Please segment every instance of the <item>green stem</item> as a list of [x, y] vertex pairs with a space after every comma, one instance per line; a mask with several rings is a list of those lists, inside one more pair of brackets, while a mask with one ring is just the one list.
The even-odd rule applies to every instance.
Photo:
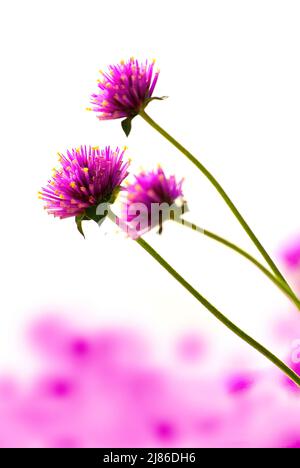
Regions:
[[187, 227], [200, 233], [207, 237], [212, 239], [228, 247], [242, 256], [248, 260], [253, 264], [268, 278], [291, 300], [296, 307], [300, 310], [300, 301], [290, 290], [286, 285], [286, 283], [282, 282], [257, 260], [251, 255], [241, 248], [235, 244], [224, 238], [208, 230], [204, 229], [200, 227], [195, 224], [188, 221], [185, 219], [181, 218], [179, 219], [174, 219], [177, 223]]
[[188, 291], [218, 319], [222, 323], [234, 333], [264, 356], [276, 366], [291, 379], [294, 383], [300, 387], [300, 377], [291, 369], [266, 348], [244, 332], [232, 322], [217, 309], [205, 298], [196, 290], [174, 269], [144, 240], [139, 238], [135, 241], [146, 251], [167, 271]]
[[293, 292], [284, 277], [251, 229], [245, 220], [229, 197], [220, 184], [201, 162], [196, 159], [192, 154], [161, 127], [142, 109], [139, 114], [146, 122], [163, 136], [190, 160], [207, 178], [212, 184], [221, 196], [241, 225], [259, 251], [274, 273], [280, 280], [286, 283], [287, 287]]

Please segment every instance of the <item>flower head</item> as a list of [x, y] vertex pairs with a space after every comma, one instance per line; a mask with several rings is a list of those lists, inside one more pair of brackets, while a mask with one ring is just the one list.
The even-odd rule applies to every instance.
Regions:
[[102, 72], [102, 78], [98, 83], [99, 90], [97, 94], [92, 94], [92, 110], [98, 113], [99, 120], [105, 120], [123, 118], [132, 118], [138, 114], [141, 109], [145, 107], [153, 92], [159, 75], [158, 71], [154, 71], [154, 62], [150, 62], [140, 63], [132, 57], [128, 62], [121, 61], [118, 65], [110, 65], [107, 72]]
[[128, 174], [127, 170], [129, 163], [123, 161], [123, 157], [124, 151], [121, 151], [117, 148], [114, 152], [109, 146], [102, 150], [97, 147], [83, 146], [66, 152], [66, 155], [59, 154], [61, 167], [55, 170], [52, 178], [39, 194], [41, 199], [45, 201], [48, 213], [60, 218], [83, 216], [82, 219], [89, 219], [89, 217], [84, 218], [85, 213], [90, 209], [96, 207], [101, 203], [108, 203], [113, 202], [116, 194], [121, 188], [121, 184]]
[[184, 203], [176, 203], [179, 198], [183, 196], [182, 187], [183, 180], [178, 182], [174, 176], [167, 177], [161, 167], [156, 170], [146, 172], [144, 171], [135, 177], [134, 183], [128, 185], [126, 189], [127, 194], [127, 198], [123, 212], [123, 218], [132, 232], [135, 230], [140, 234], [158, 225], [161, 231], [162, 222], [173, 217], [177, 212], [181, 215], [184, 211]]

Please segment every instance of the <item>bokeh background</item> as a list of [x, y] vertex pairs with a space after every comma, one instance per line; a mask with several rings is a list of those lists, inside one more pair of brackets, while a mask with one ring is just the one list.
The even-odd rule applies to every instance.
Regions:
[[[87, 223], [85, 240], [78, 234], [72, 220], [59, 221], [47, 215], [36, 195], [57, 164], [56, 153], [81, 144], [127, 146], [133, 173], [141, 168], [150, 169], [160, 163], [168, 173], [185, 178], [184, 191], [190, 207], [189, 219], [230, 238], [254, 254], [252, 245], [209, 183], [174, 149], [140, 119], [136, 117], [129, 140], [122, 133], [119, 121], [101, 123], [86, 110], [100, 72], [106, 65], [133, 56], [142, 59], [155, 57], [161, 72], [155, 94], [170, 96], [167, 100], [150, 104], [148, 113], [189, 148], [214, 173], [232, 197], [264, 245], [296, 286], [300, 275], [298, 269], [300, 234], [299, 210], [300, 42], [300, 8], [298, 0], [156, 1], [146, 4], [134, 0], [109, 2], [56, 0], [43, 2], [13, 0], [0, 5], [1, 71], [0, 77], [1, 179], [2, 218], [1, 223], [0, 410], [0, 446], [298, 446], [300, 439], [300, 395], [267, 362], [220, 325], [135, 244], [106, 223], [101, 230]], [[198, 234], [167, 224], [162, 237], [150, 232], [146, 239], [219, 309], [283, 358], [291, 359], [294, 341], [300, 338], [300, 320], [292, 306], [263, 276], [245, 261]]]

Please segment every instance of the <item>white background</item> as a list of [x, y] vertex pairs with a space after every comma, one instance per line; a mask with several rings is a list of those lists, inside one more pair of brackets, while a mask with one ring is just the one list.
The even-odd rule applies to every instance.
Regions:
[[[300, 6], [297, 0], [254, 0], [120, 1], [20, 1], [0, 2], [1, 69], [0, 73], [1, 189], [1, 265], [0, 370], [19, 366], [26, 373], [30, 367], [22, 339], [26, 328], [34, 318], [46, 313], [68, 315], [79, 323], [93, 326], [105, 323], [133, 326], [154, 334], [160, 344], [165, 336], [173, 339], [183, 331], [193, 329], [208, 334], [213, 343], [223, 350], [234, 346], [239, 350], [246, 347], [217, 323], [214, 319], [133, 243], [114, 233], [108, 226], [101, 233], [95, 225], [88, 225], [86, 242], [77, 232], [72, 220], [60, 221], [47, 215], [36, 195], [41, 186], [45, 184], [57, 162], [56, 152], [81, 144], [129, 146], [128, 154], [133, 160], [132, 169], [155, 167], [158, 162], [170, 173], [185, 178], [184, 190], [191, 209], [189, 217], [205, 227], [223, 234], [255, 252], [247, 238], [215, 191], [192, 165], [139, 118], [133, 122], [133, 130], [128, 141], [122, 133], [119, 121], [99, 123], [94, 114], [85, 111], [99, 75], [98, 71], [111, 63], [134, 56], [140, 59], [156, 58], [161, 71], [155, 94], [169, 96], [168, 101], [151, 103], [149, 114], [187, 146], [215, 175], [225, 187], [265, 246], [276, 258], [282, 244], [299, 231], [300, 77], [299, 55], [300, 45]], [[166, 226], [164, 236], [149, 235], [148, 240], [204, 294], [225, 313], [266, 344], [271, 344], [271, 324], [275, 317], [284, 317], [290, 312], [288, 302], [247, 262], [199, 235], [174, 226]]]

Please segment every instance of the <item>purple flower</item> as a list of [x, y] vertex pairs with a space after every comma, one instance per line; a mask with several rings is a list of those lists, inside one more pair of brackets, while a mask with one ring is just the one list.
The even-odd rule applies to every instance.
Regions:
[[177, 182], [175, 176], [167, 177], [161, 167], [157, 169], [149, 172], [142, 172], [135, 177], [135, 181], [127, 186], [127, 199], [123, 211], [123, 218], [132, 235], [136, 231], [138, 235], [158, 225], [160, 226], [161, 233], [162, 222], [172, 217], [178, 210], [181, 215], [184, 207], [183, 203], [176, 204], [176, 201], [183, 196], [182, 187], [183, 180]]
[[62, 219], [69, 217], [80, 217], [83, 219], [95, 219], [91, 215], [91, 209], [95, 211], [96, 207], [101, 203], [112, 203], [121, 187], [122, 182], [128, 174], [127, 170], [129, 163], [123, 161], [124, 151], [121, 151], [117, 148], [114, 152], [109, 146], [102, 150], [97, 147], [92, 147], [82, 146], [79, 148], [67, 151], [66, 155], [59, 154], [59, 157], [61, 166], [58, 170], [54, 169], [54, 173], [52, 178], [39, 194], [41, 199], [46, 202], [45, 209], [51, 214]]
[[300, 264], [300, 241], [299, 237], [293, 241], [289, 246], [287, 246], [282, 253], [282, 257], [287, 266], [292, 269], [296, 269], [299, 268]]
[[137, 115], [148, 103], [154, 90], [159, 75], [159, 71], [154, 72], [154, 61], [150, 63], [140, 63], [133, 58], [126, 62], [122, 61], [117, 65], [110, 65], [106, 73], [102, 72], [102, 80], [99, 80], [98, 85], [99, 90], [97, 94], [92, 94], [92, 98], [91, 102], [93, 107], [87, 109], [97, 112], [99, 120], [106, 120], [122, 118], [131, 119]]

